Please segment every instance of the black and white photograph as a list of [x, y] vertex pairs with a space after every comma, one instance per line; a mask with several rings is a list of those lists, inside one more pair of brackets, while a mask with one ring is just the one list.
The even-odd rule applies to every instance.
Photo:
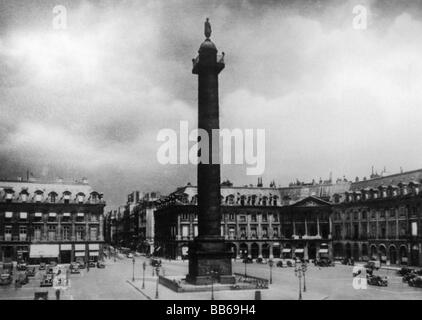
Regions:
[[225, 315], [258, 316], [264, 307], [257, 300], [297, 301], [304, 300], [422, 300], [422, 1], [376, 0], [210, 0], [0, 0], [0, 302], [35, 300], [134, 300], [160, 304], [161, 314], [172, 319]]

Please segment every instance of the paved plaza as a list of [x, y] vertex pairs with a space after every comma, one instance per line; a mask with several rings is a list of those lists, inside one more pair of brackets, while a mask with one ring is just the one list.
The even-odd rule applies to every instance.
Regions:
[[[149, 260], [144, 257], [136, 257], [135, 262], [135, 281], [132, 281], [133, 271], [133, 264], [131, 259], [120, 257], [115, 263], [113, 259], [105, 259], [106, 269], [100, 269], [94, 268], [81, 270], [81, 274], [70, 274], [70, 287], [61, 291], [61, 300], [94, 300], [98, 299], [113, 300], [156, 300], [157, 278], [149, 264]], [[385, 299], [389, 300], [408, 299], [422, 299], [422, 289], [410, 287], [404, 283], [394, 270], [380, 270], [375, 273], [388, 277], [389, 283], [388, 287], [381, 287], [369, 286], [365, 289], [357, 290], [353, 288], [352, 266], [337, 265], [333, 267], [320, 268], [310, 265], [306, 274], [306, 292], [302, 292], [303, 299], [312, 300], [354, 299], [358, 300], [373, 299]], [[283, 268], [273, 267], [272, 272], [273, 283], [269, 289], [261, 289], [261, 295], [263, 300], [273, 299], [298, 300], [298, 280], [294, 272], [294, 268]], [[21, 300], [33, 299], [35, 292], [49, 292], [49, 299], [55, 299], [55, 288], [39, 288], [40, 279], [43, 271], [37, 271], [37, 275], [21, 288], [15, 288], [14, 285], [0, 287], [0, 299]], [[181, 293], [176, 293], [160, 284], [158, 288], [159, 299], [168, 300], [211, 300], [211, 292]], [[235, 291], [230, 290], [226, 291], [214, 291], [214, 300], [253, 300], [255, 296], [255, 290], [247, 290]], [[185, 275], [188, 270], [188, 261], [172, 261], [162, 260], [161, 274], [168, 276]], [[247, 264], [247, 274], [268, 279], [270, 272], [268, 264]], [[244, 273], [244, 264], [239, 261], [233, 264], [234, 273]], [[145, 273], [145, 288], [142, 290], [142, 265], [144, 261], [148, 264]]]

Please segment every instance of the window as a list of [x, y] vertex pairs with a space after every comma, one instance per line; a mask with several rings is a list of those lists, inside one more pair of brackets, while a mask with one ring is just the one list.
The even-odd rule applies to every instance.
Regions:
[[55, 203], [56, 201], [56, 194], [52, 193], [51, 195], [50, 193], [50, 201], [51, 203]]
[[183, 225], [182, 228], [182, 237], [188, 237], [189, 235], [189, 226], [185, 225]]
[[27, 193], [23, 193], [22, 192], [21, 197], [22, 202], [26, 202], [28, 198], [28, 194]]
[[63, 229], [63, 240], [70, 240], [70, 226], [64, 226]]
[[279, 234], [279, 231], [277, 227], [273, 227], [273, 236], [274, 238], [278, 238]]
[[267, 238], [268, 236], [268, 228], [267, 227], [263, 227], [262, 230], [262, 236], [263, 238]]
[[257, 228], [256, 227], [252, 227], [251, 230], [251, 236], [252, 238], [256, 238], [257, 236]]
[[76, 239], [77, 241], [81, 241], [85, 239], [85, 227], [83, 226], [77, 226], [76, 229]]
[[99, 229], [95, 226], [92, 226], [90, 229], [90, 239], [91, 241], [95, 240], [93, 241], [97, 240], [98, 230]]
[[19, 240], [22, 241], [26, 241], [27, 239], [27, 227], [25, 226], [20, 226], [19, 229]]
[[273, 215], [273, 220], [274, 222], [278, 222], [279, 220], [278, 215], [279, 214], [275, 213]]
[[49, 225], [48, 228], [48, 239], [49, 241], [53, 241], [56, 240], [56, 226], [54, 225]]
[[354, 213], [354, 218], [352, 219], [357, 220], [359, 219], [359, 214], [356, 210]]
[[252, 214], [251, 217], [251, 221], [253, 222], [257, 222], [257, 218], [256, 214]]
[[246, 216], [244, 215], [240, 215], [239, 218], [240, 222], [246, 222]]
[[183, 220], [189, 220], [189, 214], [187, 213], [182, 213], [181, 218]]
[[240, 234], [241, 238], [246, 238], [246, 228], [245, 227], [241, 227], [240, 230]]
[[36, 241], [40, 241], [41, 239], [42, 232], [41, 231], [41, 226], [37, 226], [39, 225], [35, 226], [34, 227], [34, 240]]
[[396, 210], [397, 209], [393, 208], [389, 210], [389, 217], [391, 218], [395, 218], [396, 216]]
[[41, 202], [42, 200], [42, 194], [41, 193], [37, 193], [35, 196], [35, 201], [37, 202]]
[[234, 239], [235, 237], [235, 227], [229, 227], [229, 237], [230, 239]]
[[367, 218], [367, 213], [368, 212], [364, 211], [362, 213], [362, 220], [366, 220]]
[[229, 220], [234, 220], [235, 219], [235, 215], [232, 213], [230, 213], [229, 216]]
[[11, 241], [12, 239], [12, 227], [10, 226], [5, 226], [5, 230], [4, 233], [5, 231], [4, 237], [5, 235], [5, 241]]
[[380, 217], [381, 219], [385, 219], [386, 215], [386, 213], [387, 209], [381, 209], [380, 213]]
[[197, 237], [198, 235], [198, 226], [196, 225], [194, 225], [194, 237]]
[[79, 203], [83, 203], [84, 199], [84, 195], [82, 194], [78, 194], [77, 198], [77, 202]]
[[376, 211], [372, 210], [371, 213], [371, 219], [376, 219]]
[[263, 222], [267, 222], [268, 218], [267, 214], [265, 213], [263, 213], [262, 216], [262, 220]]

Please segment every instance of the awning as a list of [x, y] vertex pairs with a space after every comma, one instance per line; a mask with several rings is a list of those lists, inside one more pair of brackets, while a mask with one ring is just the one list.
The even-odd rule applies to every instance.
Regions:
[[20, 212], [20, 219], [27, 219], [27, 212]]
[[68, 212], [66, 212], [62, 214], [64, 215], [62, 216], [66, 217], [70, 217], [72, 215]]
[[290, 253], [291, 251], [291, 249], [288, 249], [286, 248], [282, 250], [282, 253]]
[[5, 212], [5, 218], [12, 218], [13, 214], [13, 212]]
[[295, 253], [303, 253], [304, 251], [304, 249], [295, 249]]
[[85, 257], [85, 252], [83, 251], [84, 252], [79, 251], [81, 252], [75, 252], [75, 257]]
[[328, 249], [319, 249], [319, 253], [328, 253]]
[[85, 251], [85, 244], [75, 244], [75, 251], [81, 250], [79, 251]]
[[89, 256], [99, 256], [99, 252], [97, 251], [90, 251], [89, 254]]
[[42, 257], [55, 258], [59, 256], [59, 245], [53, 244], [42, 244], [38, 245], [31, 245], [30, 248], [30, 258], [40, 258]]
[[70, 244], [62, 244], [60, 248], [63, 252], [64, 251], [72, 250], [72, 245]]
[[99, 244], [89, 244], [89, 250], [97, 250], [98, 252], [99, 248]]
[[84, 213], [79, 212], [78, 214], [77, 212], [77, 216], [80, 217], [84, 217]]
[[42, 213], [40, 212], [35, 212], [35, 217], [42, 217]]
[[280, 246], [280, 243], [276, 242], [274, 244], [273, 242], [273, 247], [277, 247]]
[[50, 212], [49, 215], [49, 217], [56, 217], [57, 214], [54, 212]]

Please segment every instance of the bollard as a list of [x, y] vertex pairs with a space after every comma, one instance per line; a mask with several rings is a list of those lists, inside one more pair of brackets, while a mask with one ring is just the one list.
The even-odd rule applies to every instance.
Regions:
[[261, 300], [261, 291], [255, 291], [255, 300]]

